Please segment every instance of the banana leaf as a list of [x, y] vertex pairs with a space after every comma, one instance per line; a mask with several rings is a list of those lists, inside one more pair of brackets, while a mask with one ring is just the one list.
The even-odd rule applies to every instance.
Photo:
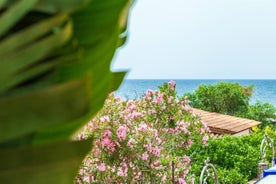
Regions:
[[0, 183], [72, 183], [81, 161], [91, 146], [91, 140], [79, 142], [71, 142], [72, 138], [78, 129], [91, 119], [96, 112], [101, 108], [105, 99], [110, 92], [117, 89], [124, 77], [125, 72], [110, 72], [110, 65], [117, 48], [124, 44], [127, 38], [126, 29], [128, 13], [132, 1], [128, 0], [14, 0], [7, 1], [0, 0], [0, 143]]

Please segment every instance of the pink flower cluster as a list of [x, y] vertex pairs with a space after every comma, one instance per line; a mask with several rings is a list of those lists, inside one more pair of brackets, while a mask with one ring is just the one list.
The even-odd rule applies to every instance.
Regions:
[[83, 139], [91, 136], [95, 138], [91, 153], [84, 162], [77, 178], [77, 183], [95, 183], [99, 182], [108, 183], [135, 183], [135, 181], [142, 183], [146, 183], [153, 180], [159, 183], [167, 183], [171, 181], [171, 164], [173, 159], [176, 164], [175, 175], [177, 183], [193, 183], [193, 179], [190, 172], [192, 164], [190, 157], [186, 153], [192, 144], [199, 144], [206, 145], [209, 137], [209, 131], [207, 126], [200, 121], [200, 117], [192, 113], [187, 97], [182, 100], [178, 99], [175, 89], [176, 85], [174, 81], [171, 81], [159, 87], [160, 91], [148, 90], [144, 96], [137, 100], [126, 100], [119, 97], [115, 97], [113, 93], [110, 95], [101, 111], [86, 125], [83, 132], [79, 135], [79, 139]]

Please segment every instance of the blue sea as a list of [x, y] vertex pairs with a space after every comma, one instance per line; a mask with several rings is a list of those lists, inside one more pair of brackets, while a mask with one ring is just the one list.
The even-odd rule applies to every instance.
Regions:
[[[276, 80], [200, 80], [174, 80], [176, 84], [176, 88], [178, 96], [182, 96], [185, 93], [189, 92], [193, 92], [197, 89], [199, 85], [204, 84], [214, 84], [221, 81], [223, 82], [238, 83], [241, 85], [246, 86], [253, 84], [254, 86], [254, 91], [250, 103], [254, 103], [257, 101], [264, 102], [262, 103], [268, 102], [276, 106]], [[119, 96], [123, 97], [127, 99], [136, 99], [142, 96], [148, 89], [157, 90], [159, 86], [165, 82], [169, 82], [170, 80], [161, 79], [155, 80], [150, 79], [146, 80], [134, 79], [127, 79], [122, 83], [120, 87], [115, 93], [118, 97]]]

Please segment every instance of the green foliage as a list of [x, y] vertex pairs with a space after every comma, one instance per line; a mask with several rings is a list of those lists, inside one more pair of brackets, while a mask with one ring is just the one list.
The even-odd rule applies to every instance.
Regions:
[[219, 82], [219, 83], [212, 85], [200, 85], [194, 94], [189, 94], [187, 95], [188, 97], [191, 101], [191, 106], [196, 108], [200, 108], [204, 110], [221, 113], [234, 115], [237, 112], [246, 110], [249, 103], [249, 98], [251, 94], [248, 92], [251, 88], [252, 90], [252, 86], [246, 87], [241, 86], [237, 83], [229, 83]]
[[110, 64], [116, 49], [126, 41], [126, 26], [129, 8], [132, 0], [78, 0], [14, 0], [6, 1], [0, 1], [0, 112], [0, 152], [1, 158], [0, 183], [62, 183], [70, 183], [73, 179], [81, 160], [90, 148], [89, 141], [76, 144], [72, 139], [74, 133], [100, 109], [107, 95], [118, 87], [124, 76], [125, 72], [110, 72]]
[[242, 175], [244, 174], [241, 174], [240, 170], [232, 169], [219, 169], [217, 173], [219, 177], [218, 179], [220, 184], [246, 184], [248, 180]]
[[239, 85], [238, 83], [227, 83], [222, 82], [212, 85], [200, 85], [197, 90], [193, 93], [186, 94], [190, 101], [190, 105], [193, 107], [213, 112], [218, 112], [218, 113], [234, 115], [235, 116], [247, 118], [262, 122], [262, 127], [269, 125], [273, 126], [272, 121], [276, 119], [276, 108], [269, 103], [263, 103], [259, 102], [259, 101], [252, 105], [248, 104], [253, 91], [253, 85], [247, 86], [247, 87]]
[[[215, 166], [218, 172], [219, 183], [230, 184], [236, 183], [237, 184], [245, 184], [249, 180], [257, 178], [257, 172], [258, 164], [260, 161], [260, 146], [263, 136], [265, 132], [272, 138], [276, 141], [275, 131], [269, 128], [267, 128], [264, 130], [257, 129], [254, 133], [244, 136], [238, 137], [225, 136], [221, 138], [213, 138], [208, 141], [208, 146], [204, 148], [197, 145], [193, 145], [190, 151], [191, 156], [192, 166], [192, 172], [196, 175], [194, 176], [199, 176], [202, 168], [204, 160], [208, 157], [212, 160], [211, 161]], [[271, 156], [271, 152], [268, 148], [267, 152], [267, 156], [266, 160], [270, 162]], [[199, 181], [199, 178], [196, 178], [196, 181]]]
[[276, 119], [276, 109], [272, 104], [268, 103], [263, 103], [258, 101], [254, 104], [249, 106], [248, 111], [245, 113], [240, 114], [239, 116], [263, 122], [262, 123], [262, 127], [273, 124], [272, 123], [272, 121]]

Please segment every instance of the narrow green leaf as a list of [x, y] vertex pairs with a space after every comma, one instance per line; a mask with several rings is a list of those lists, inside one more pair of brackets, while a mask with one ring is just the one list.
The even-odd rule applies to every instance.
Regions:
[[0, 78], [0, 85], [1, 83], [0, 90], [0, 91], [4, 91], [17, 85], [38, 75], [46, 72], [62, 64], [70, 61], [74, 61], [78, 59], [78, 54], [74, 53], [70, 55], [66, 55], [56, 59], [48, 61], [45, 61], [45, 62], [26, 71], [21, 72], [15, 75], [9, 80], [1, 80]]
[[86, 5], [92, 1], [90, 0], [40, 0], [36, 5], [34, 8], [34, 10], [36, 10], [48, 13], [64, 12], [71, 12], [79, 9], [84, 7]]
[[67, 20], [68, 16], [64, 14], [60, 14], [60, 15], [55, 16], [46, 20], [42, 21], [27, 28], [21, 31], [11, 35], [2, 41], [0, 43], [0, 56], [2, 56], [8, 52], [17, 51], [23, 47], [25, 45], [30, 43], [31, 42], [37, 41], [38, 38], [53, 30], [53, 28], [57, 27]]
[[[19, 91], [17, 95], [11, 96], [5, 96], [0, 99], [0, 130], [2, 130], [0, 136], [0, 143], [6, 141], [11, 140], [16, 138], [54, 125], [63, 124], [79, 118], [87, 113], [89, 109], [89, 97], [87, 93], [87, 88], [89, 84], [89, 78], [84, 78], [79, 80], [66, 83], [61, 85], [53, 86], [47, 89], [43, 89], [22, 95]], [[25, 128], [18, 128], [23, 127]]]
[[45, 57], [49, 54], [49, 52], [54, 50], [56, 48], [63, 45], [71, 36], [72, 32], [72, 23], [70, 20], [64, 27], [63, 29], [59, 31], [55, 34], [51, 35], [46, 38], [42, 39], [42, 40], [30, 45], [29, 47], [23, 49], [17, 53], [12, 54], [8, 54], [4, 56], [0, 57], [1, 58], [0, 67], [3, 70], [0, 74], [0, 78], [4, 79], [9, 80], [9, 77], [20, 70], [21, 70], [39, 61]]
[[38, 0], [20, 0], [13, 5], [6, 11], [4, 12], [2, 16], [0, 16], [0, 37], [2, 36], [21, 18], [34, 6], [37, 1]]
[[52, 184], [72, 183], [75, 177], [81, 163], [85, 156], [91, 148], [91, 140], [86, 140], [88, 141], [76, 142], [67, 141], [48, 145], [30, 146], [22, 148], [4, 149], [0, 149], [0, 183], [15, 184], [21, 183], [28, 184], [47, 184], [51, 183]]

